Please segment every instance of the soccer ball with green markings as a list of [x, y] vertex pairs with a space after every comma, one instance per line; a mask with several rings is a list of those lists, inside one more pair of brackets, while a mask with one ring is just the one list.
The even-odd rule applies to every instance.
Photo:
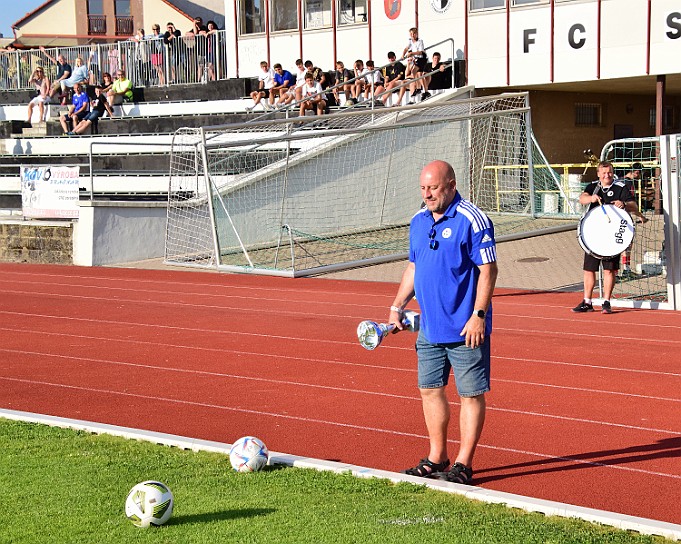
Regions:
[[135, 526], [145, 528], [152, 526], [158, 526], [167, 522], [172, 514], [174, 502], [173, 494], [167, 486], [161, 482], [149, 480], [139, 483], [132, 488], [127, 497], [125, 505], [126, 516], [130, 519]]

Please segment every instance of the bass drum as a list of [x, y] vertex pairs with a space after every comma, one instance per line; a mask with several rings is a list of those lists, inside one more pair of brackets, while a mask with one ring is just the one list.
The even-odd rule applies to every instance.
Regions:
[[595, 207], [585, 213], [578, 224], [578, 241], [584, 251], [596, 258], [600, 259], [613, 257], [618, 255], [627, 249], [632, 244], [635, 232], [635, 225], [629, 213], [624, 209], [618, 208], [610, 204], [606, 204], [601, 206]]

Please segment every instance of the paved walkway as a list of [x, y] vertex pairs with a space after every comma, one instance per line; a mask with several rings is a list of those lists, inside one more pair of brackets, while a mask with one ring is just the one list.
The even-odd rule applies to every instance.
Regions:
[[[497, 249], [499, 268], [498, 287], [520, 289], [574, 291], [579, 292], [582, 288], [582, 272], [583, 252], [576, 239], [576, 230], [555, 234], [528, 238], [515, 241], [499, 243]], [[389, 282], [399, 283], [407, 261], [398, 261], [392, 263], [363, 267], [319, 276], [319, 278]], [[165, 265], [162, 258], [122, 264], [119, 267], [134, 268], [181, 270], [204, 270], [200, 269]]]

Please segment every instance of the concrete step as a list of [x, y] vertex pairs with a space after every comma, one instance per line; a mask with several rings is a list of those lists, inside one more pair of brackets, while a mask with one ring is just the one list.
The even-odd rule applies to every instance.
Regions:
[[47, 123], [45, 122], [34, 123], [31, 127], [26, 127], [22, 129], [22, 137], [39, 136], [45, 136], [48, 134]]
[[64, 106], [57, 104], [50, 104], [49, 111], [49, 117], [58, 120], [61, 114], [68, 111], [68, 106]]

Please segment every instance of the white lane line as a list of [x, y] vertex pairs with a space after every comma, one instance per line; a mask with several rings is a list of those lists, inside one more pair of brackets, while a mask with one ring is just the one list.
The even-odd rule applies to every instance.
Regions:
[[[308, 363], [338, 365], [366, 368], [373, 370], [384, 370], [416, 374], [416, 368], [399, 368], [392, 366], [371, 365], [346, 361], [278, 354], [219, 348], [163, 343], [163, 347], [175, 349], [181, 349], [203, 351], [224, 355], [228, 354], [250, 356], [254, 358], [265, 358], [280, 359]], [[493, 378], [492, 383], [506, 383], [516, 385], [550, 388], [579, 392], [612, 395], [669, 402], [681, 402], [681, 398], [663, 397], [611, 390], [607, 390], [516, 380]], [[159, 346], [158, 342], [130, 339], [81, 335], [69, 333], [59, 333], [47, 331], [12, 329], [0, 327], [0, 330], [17, 333], [32, 334], [39, 334], [43, 336], [51, 336], [100, 341], [152, 346]], [[0, 348], [0, 352], [41, 356], [50, 356], [78, 360], [115, 364], [136, 364], [116, 361], [77, 356], [71, 356], [59, 354], [6, 348]], [[201, 374], [206, 372], [192, 369], [175, 369], [179, 371], [194, 372]], [[173, 370], [168, 367], [155, 367], [151, 365], [136, 365], [141, 367], [158, 368], [166, 370]], [[223, 375], [233, 377], [241, 377], [237, 375]]]
[[[83, 289], [103, 290], [130, 293], [143, 293], [149, 296], [160, 295], [198, 297], [214, 298], [228, 300], [235, 300], [291, 303], [291, 297], [279, 298], [281, 297], [270, 298], [261, 296], [263, 291], [280, 294], [282, 289], [260, 288], [203, 284], [198, 285], [174, 282], [170, 285], [180, 285], [186, 288], [217, 287], [224, 290], [228, 288], [230, 292], [241, 290], [254, 291], [252, 296], [237, 295], [224, 293], [207, 293], [203, 291], [154, 290], [125, 287], [67, 283], [43, 282], [32, 281], [31, 285], [46, 285], [50, 287], [61, 286]], [[363, 293], [349, 293], [329, 291], [317, 291], [293, 289], [286, 288], [286, 293], [297, 293], [335, 295], [339, 300], [333, 302], [335, 306], [354, 308], [370, 308], [374, 310], [384, 310], [384, 305], [363, 304], [344, 302], [345, 298], [355, 296], [363, 298], [367, 295]], [[527, 319], [534, 320], [553, 321], [576, 324], [574, 318], [516, 314], [494, 311], [495, 318]], [[681, 330], [681, 325], [672, 325], [626, 322], [618, 322], [618, 327], [649, 327], [659, 329]], [[306, 300], [298, 304], [323, 305], [328, 305], [329, 301]], [[14, 281], [3, 278], [3, 284], [14, 283], [27, 284], [23, 277]], [[71, 296], [62, 292], [44, 292], [39, 294], [47, 295]], [[13, 291], [3, 288], [4, 292], [24, 294], [24, 291]], [[381, 297], [388, 301], [391, 297], [387, 295], [370, 295], [376, 297]], [[81, 294], [72, 296], [84, 296]]]
[[620, 372], [628, 372], [675, 377], [681, 377], [681, 373], [665, 372], [646, 369], [632, 369], [621, 367], [610, 367], [602, 365], [556, 361], [540, 359], [528, 359], [495, 355], [492, 355], [492, 359], [505, 360], [520, 362], [558, 365], [611, 371]]
[[[193, 308], [251, 313], [257, 310], [238, 307], [164, 301], [143, 301], [132, 299], [114, 299], [76, 295], [53, 294], [49, 296], [99, 301], [107, 304], [120, 303], [142, 304], [141, 303], [183, 308]], [[565, 331], [548, 331], [544, 329], [535, 329], [525, 328], [519, 329], [494, 326], [494, 331], [500, 331], [545, 337], [560, 336], [585, 338], [583, 337], [602, 338], [602, 335], [577, 331], [573, 332]], [[288, 316], [294, 316], [334, 318], [363, 319], [367, 316], [356, 316], [344, 314], [327, 314], [304, 311], [276, 310], [269, 308], [266, 313]], [[622, 336], [611, 335], [607, 338], [614, 341], [619, 340], [625, 342], [681, 345], [681, 340], [656, 339], [648, 337]], [[24, 312], [14, 312], [5, 310], [0, 313], [14, 315], [34, 315], [40, 317], [47, 317], [43, 315]], [[18, 294], [35, 296], [35, 294], [27, 291], [11, 291]], [[68, 318], [64, 316], [51, 316], [55, 318]]]
[[[299, 341], [309, 344], [314, 342], [337, 345], [357, 346], [357, 342], [351, 341], [333, 340], [317, 337], [308, 337], [277, 335], [234, 330], [235, 329], [211, 329], [138, 322], [99, 319], [47, 314], [7, 311], [0, 310], [0, 314], [24, 317], [33, 317], [41, 319], [50, 319], [129, 327], [145, 327], [166, 330], [175, 330], [213, 334], [235, 334], [269, 339]], [[622, 367], [611, 367], [600, 365], [536, 359], [524, 359], [494, 355], [492, 359], [506, 360], [524, 362], [559, 365], [590, 368], [618, 372], [628, 372], [677, 377], [681, 374], [668, 372], [655, 371], [647, 369], [629, 369]], [[380, 350], [396, 350], [413, 352], [413, 346], [406, 347], [386, 345], [382, 345]], [[22, 329], [6, 328], [1, 329], [12, 331]], [[375, 365], [366, 365], [372, 367]]]
[[[213, 376], [234, 379], [239, 379], [284, 385], [288, 385], [305, 388], [339, 391], [355, 394], [386, 397], [412, 401], [420, 401], [419, 397], [376, 392], [358, 389], [351, 389], [332, 386], [328, 386], [283, 380], [276, 380], [257, 377], [249, 377], [240, 375], [166, 367], [161, 366], [90, 358], [75, 356], [56, 355], [47, 353], [35, 353], [18, 352], [22, 354], [40, 356], [77, 361], [86, 361], [105, 364], [147, 369], [152, 369], [156, 372], [161, 371]], [[548, 419], [623, 429], [673, 435], [677, 436], [681, 431], [653, 428], [605, 421], [535, 412], [534, 411], [503, 408], [496, 406], [488, 406], [487, 410], [542, 419]], [[0, 376], [0, 380], [23, 380], [23, 378], [17, 378]], [[458, 402], [450, 402], [455, 406], [459, 404]], [[74, 386], [64, 385], [64, 387], [78, 387]], [[36, 381], [40, 385], [42, 382]], [[57, 386], [59, 384], [49, 384]]]
[[[275, 412], [270, 412], [178, 399], [96, 388], [60, 384], [43, 381], [14, 378], [0, 378], [9, 381], [58, 388], [101, 394], [141, 399], [147, 401], [162, 402], [189, 406], [241, 413], [263, 417], [277, 418], [301, 422], [306, 424], [325, 425], [374, 433], [378, 433], [411, 438], [415, 438], [427, 440], [427, 436], [419, 434], [367, 426], [292, 415]], [[498, 451], [566, 462], [566, 461], [585, 465], [620, 470], [681, 480], [681, 475], [646, 470], [638, 468], [615, 465], [605, 462], [597, 462], [566, 456], [558, 456], [530, 451], [483, 444], [479, 444], [478, 447]], [[456, 440], [449, 439], [447, 443], [458, 444]], [[679, 433], [668, 433], [676, 436]]]

